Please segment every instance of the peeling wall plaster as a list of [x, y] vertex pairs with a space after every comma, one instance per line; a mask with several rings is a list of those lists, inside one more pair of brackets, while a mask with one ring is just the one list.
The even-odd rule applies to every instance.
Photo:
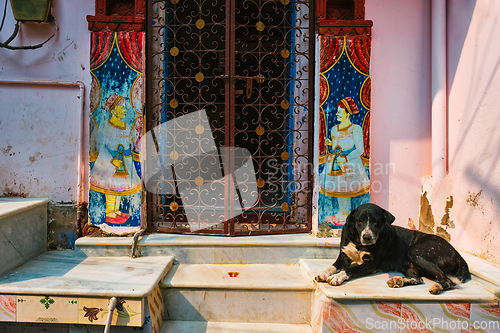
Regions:
[[[76, 231], [77, 168], [79, 143], [77, 141], [82, 118], [78, 87], [71, 87], [20, 85], [11, 86], [0, 83], [0, 196], [19, 197], [45, 197], [50, 199], [48, 240], [50, 249], [73, 248]], [[0, 47], [0, 80], [82, 81], [86, 87], [86, 107], [83, 119], [88, 118], [90, 78], [89, 68], [90, 36], [87, 25], [86, 15], [94, 14], [95, 0], [82, 0], [80, 1], [53, 1], [52, 15], [56, 18], [59, 29], [51, 40], [41, 48], [34, 50], [8, 50]], [[53, 26], [49, 24], [22, 24], [18, 36], [11, 45], [32, 45], [40, 43], [53, 33]], [[4, 27], [0, 33], [0, 41], [6, 40], [10, 35], [15, 24], [8, 0]], [[89, 131], [84, 128], [84, 133]]]

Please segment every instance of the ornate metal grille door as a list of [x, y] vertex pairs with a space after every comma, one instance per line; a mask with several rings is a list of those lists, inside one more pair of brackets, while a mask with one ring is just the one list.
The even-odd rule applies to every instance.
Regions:
[[[147, 127], [148, 131], [168, 121], [205, 109], [216, 147], [241, 147], [251, 153], [256, 184], [253, 196], [257, 201], [242, 213], [226, 220], [229, 203], [240, 200], [245, 191], [252, 191], [249, 187], [236, 187], [230, 182], [224, 183], [224, 205], [211, 205], [207, 193], [197, 189], [194, 185], [188, 189], [198, 192], [198, 207], [205, 205], [210, 214], [198, 221], [188, 221], [185, 204], [177, 187], [166, 194], [148, 193], [148, 223], [151, 231], [208, 233], [238, 235], [308, 232], [311, 228], [312, 164], [312, 128], [314, 55], [313, 12], [308, 0], [174, 0], [164, 1], [150, 0], [148, 6], [147, 79], [148, 100]], [[177, 157], [175, 147], [163, 143], [162, 137], [176, 135], [172, 129], [172, 133], [157, 132], [155, 145], [161, 161], [162, 154], [173, 160]], [[207, 155], [212, 164], [239, 164], [231, 154], [222, 156], [215, 151]], [[211, 186], [221, 186], [220, 173], [214, 172], [210, 181]], [[200, 166], [206, 163], [206, 154], [197, 158]], [[181, 174], [176, 171], [169, 171], [167, 178]]]

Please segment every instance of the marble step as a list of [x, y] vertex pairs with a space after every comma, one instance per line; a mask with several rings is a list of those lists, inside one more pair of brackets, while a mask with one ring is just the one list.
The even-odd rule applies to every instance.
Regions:
[[[175, 257], [177, 263], [196, 264], [215, 264], [219, 263], [232, 264], [298, 264], [300, 258], [317, 259], [336, 258], [339, 252], [340, 238], [317, 238], [309, 234], [269, 235], [238, 237], [209, 236], [199, 235], [160, 234], [145, 235], [140, 240], [138, 246], [140, 256], [161, 256], [166, 255]], [[128, 237], [110, 237], [106, 238], [84, 237], [76, 240], [76, 253], [80, 256], [130, 256], [132, 245], [132, 239]]]
[[252, 323], [230, 322], [214, 322], [192, 321], [166, 321], [163, 325], [159, 333], [251, 333], [312, 333], [311, 327], [308, 325], [278, 324], [268, 323]]
[[[341, 286], [331, 286], [323, 282], [317, 284], [322, 293], [328, 298], [336, 300], [405, 301], [411, 302], [415, 301], [436, 302], [475, 302], [496, 303], [498, 300], [492, 291], [473, 279], [469, 280], [453, 289], [445, 291], [438, 295], [429, 294], [428, 290], [434, 282], [428, 279], [424, 278], [424, 284], [399, 288], [389, 288], [386, 283], [388, 279], [394, 276], [403, 274], [390, 272], [392, 273], [379, 273], [356, 279], [344, 282]], [[332, 264], [332, 260], [317, 260], [303, 259], [299, 262], [311, 279], [319, 273], [327, 268]]]
[[173, 258], [168, 256], [139, 258], [121, 257], [93, 257], [83, 258], [75, 257], [73, 251], [69, 250], [62, 251], [49, 251], [33, 259], [14, 270], [0, 277], [0, 294], [21, 295], [79, 296], [98, 297], [106, 297], [145, 298], [166, 274], [173, 264]]
[[0, 254], [0, 276], [46, 251], [47, 231], [47, 211], [49, 200], [44, 199], [4, 198], [0, 198]]
[[47, 252], [0, 277], [0, 322], [4, 320], [28, 323], [35, 322], [93, 325], [104, 325], [107, 319], [106, 312], [110, 297], [120, 298], [121, 309], [113, 313], [113, 325], [141, 327], [149, 315], [148, 299], [155, 300], [158, 308], [159, 281], [164, 278], [173, 263], [173, 258], [168, 256], [132, 258], [128, 257], [75, 257], [72, 250]]
[[165, 315], [167, 320], [174, 321], [225, 322], [237, 322], [291, 324], [309, 324], [314, 284], [301, 268], [295, 265], [273, 264], [250, 264], [246, 265], [230, 264], [175, 264], [160, 284], [165, 305]]
[[460, 253], [467, 262], [472, 276], [472, 281], [477, 282], [491, 290], [495, 295], [496, 297], [500, 299], [500, 265], [498, 265], [473, 255], [462, 251]]

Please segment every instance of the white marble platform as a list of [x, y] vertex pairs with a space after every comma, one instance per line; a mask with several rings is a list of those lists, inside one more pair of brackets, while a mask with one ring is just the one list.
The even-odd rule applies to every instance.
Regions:
[[[424, 284], [399, 288], [389, 288], [385, 282], [393, 276], [402, 275], [398, 273], [380, 273], [347, 281], [340, 286], [331, 286], [324, 282], [316, 283], [328, 298], [337, 299], [362, 300], [382, 300], [389, 301], [393, 300], [402, 301], [460, 301], [479, 302], [496, 303], [498, 300], [493, 293], [476, 282], [469, 280], [465, 283], [460, 285], [455, 289], [445, 291], [438, 295], [432, 295], [427, 291], [434, 282], [424, 278]], [[299, 264], [304, 268], [311, 278], [330, 266], [334, 260], [315, 259], [317, 260], [302, 259]]]
[[468, 253], [460, 251], [460, 255], [461, 254], [468, 264], [470, 272], [481, 279], [490, 283], [495, 286], [498, 292], [500, 289], [500, 266], [488, 261]]
[[308, 325], [277, 324], [269, 323], [252, 323], [230, 322], [213, 322], [191, 321], [166, 321], [162, 327], [160, 333], [251, 333], [312, 333], [312, 328]]
[[49, 201], [48, 199], [44, 198], [31, 199], [31, 198], [25, 199], [27, 198], [0, 198], [0, 219], [4, 218], [8, 216], [16, 214], [34, 207], [41, 205], [46, 205]]
[[313, 290], [315, 287], [312, 281], [301, 267], [293, 265], [275, 264], [182, 264], [178, 265], [174, 265], [165, 278], [161, 283], [162, 287], [188, 288], [225, 289], [278, 290]]
[[123, 257], [91, 257], [87, 258], [75, 257], [73, 251], [54, 251], [45, 253], [28, 262], [0, 278], [0, 294], [27, 295], [56, 295], [118, 297], [142, 298], [147, 296], [158, 282], [163, 278], [173, 264], [173, 257], [141, 257], [137, 258]]

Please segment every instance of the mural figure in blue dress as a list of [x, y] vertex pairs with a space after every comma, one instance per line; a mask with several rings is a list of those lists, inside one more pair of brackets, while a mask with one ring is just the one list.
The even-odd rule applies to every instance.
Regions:
[[354, 100], [350, 97], [347, 97], [338, 102], [336, 117], [338, 124], [332, 127], [330, 138], [326, 138], [327, 156], [325, 166], [320, 175], [321, 193], [329, 197], [336, 197], [338, 202], [337, 223], [345, 223], [346, 218], [351, 210], [351, 198], [367, 193], [369, 189], [370, 182], [361, 159], [364, 150], [363, 131], [360, 126], [351, 122], [351, 116], [360, 112]]
[[319, 92], [320, 106], [318, 111], [319, 127], [318, 147], [319, 155], [319, 183], [318, 206], [318, 225], [327, 224], [332, 228], [339, 229], [343, 226], [349, 213], [359, 205], [370, 201], [370, 110], [371, 104], [370, 53], [371, 43], [369, 39], [360, 39], [344, 37], [337, 37], [321, 36], [320, 88]]
[[136, 139], [130, 135], [131, 131], [123, 120], [127, 113], [125, 105], [125, 98], [116, 94], [112, 94], [108, 99], [104, 105], [104, 109], [109, 111], [109, 119], [100, 126], [99, 131], [104, 134], [98, 139], [98, 155], [92, 168], [91, 186], [92, 190], [104, 194], [106, 203], [106, 223], [121, 224], [129, 219], [130, 213], [120, 211], [121, 197], [139, 192], [141, 188], [141, 180], [138, 174], [134, 161], [131, 147]]

